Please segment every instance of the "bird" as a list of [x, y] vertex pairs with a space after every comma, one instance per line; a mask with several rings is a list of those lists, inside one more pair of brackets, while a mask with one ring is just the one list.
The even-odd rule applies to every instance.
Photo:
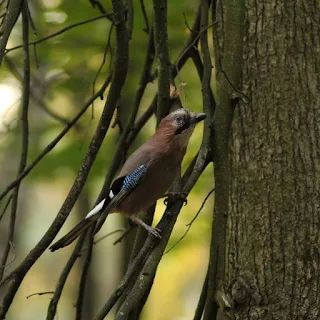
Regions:
[[117, 212], [126, 215], [130, 220], [146, 229], [154, 237], [161, 238], [161, 230], [148, 225], [138, 218], [137, 214], [144, 211], [165, 194], [172, 184], [174, 180], [180, 172], [181, 164], [186, 152], [189, 140], [197, 123], [205, 119], [206, 113], [196, 113], [184, 108], [180, 108], [172, 112], [162, 119], [156, 131], [147, 141], [128, 157], [123, 166], [117, 178], [112, 184], [107, 196], [106, 196], [68, 233], [55, 243], [49, 248], [52, 252], [68, 245], [74, 241], [80, 234], [95, 224], [94, 235], [98, 232], [105, 221], [108, 214]]

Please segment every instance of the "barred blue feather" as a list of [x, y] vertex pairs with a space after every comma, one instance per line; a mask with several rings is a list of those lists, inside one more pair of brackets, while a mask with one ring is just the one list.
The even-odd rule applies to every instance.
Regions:
[[137, 185], [141, 178], [143, 177], [147, 170], [147, 165], [141, 165], [138, 167], [131, 173], [126, 176], [123, 182], [123, 187], [122, 187], [125, 191], [129, 191], [134, 189]]

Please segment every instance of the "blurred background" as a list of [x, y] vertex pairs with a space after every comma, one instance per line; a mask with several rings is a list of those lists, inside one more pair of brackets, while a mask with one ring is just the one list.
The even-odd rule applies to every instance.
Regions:
[[[75, 116], [94, 92], [98, 90], [108, 75], [111, 57], [110, 52], [106, 55], [104, 64], [98, 74], [103, 61], [111, 23], [104, 18], [79, 26], [31, 47], [31, 96], [29, 116], [30, 134], [28, 164], [62, 131], [68, 120]], [[15, 237], [5, 274], [14, 268], [38, 242], [49, 227], [60, 208], [73, 182], [97, 124], [104, 102], [97, 98], [94, 104], [69, 132], [23, 181], [20, 191]], [[172, 250], [164, 256], [159, 266], [152, 291], [143, 312], [143, 319], [188, 319], [192, 318], [205, 275], [208, 261], [213, 199], [211, 195], [185, 238]], [[21, 129], [19, 125], [19, 110], [21, 99], [21, 79], [23, 71], [23, 54], [20, 48], [7, 53], [0, 70], [0, 186], [2, 191], [16, 176], [21, 150]], [[71, 246], [53, 253], [47, 250], [31, 269], [25, 278], [9, 311], [7, 320], [36, 320], [45, 318], [51, 294], [28, 296], [35, 293], [54, 291], [59, 276], [73, 250]], [[95, 244], [86, 293], [85, 319], [90, 319], [102, 306], [116, 287], [124, 274], [134, 235], [117, 245], [112, 244], [122, 233], [117, 233]], [[35, 28], [30, 30], [30, 41], [36, 41], [75, 23], [101, 15], [97, 8], [92, 7], [89, 0], [74, 1], [52, 0], [30, 0], [29, 4]], [[109, 131], [92, 169], [84, 190], [57, 238], [66, 233], [91, 209], [101, 188], [120, 135], [119, 126]], [[147, 48], [148, 36], [144, 29], [145, 21], [138, 1], [134, 1], [135, 17], [132, 38], [130, 44], [130, 60], [129, 71], [120, 104], [131, 110]], [[176, 60], [184, 47], [190, 31], [187, 24], [192, 26], [197, 10], [197, 1], [170, 0], [168, 6], [169, 49], [172, 63]], [[189, 196], [187, 206], [183, 206], [167, 249], [177, 242], [198, 210], [206, 196], [213, 187], [213, 169], [210, 165], [203, 174]], [[201, 85], [193, 64], [189, 60], [176, 79], [176, 86], [185, 81], [186, 85], [180, 97], [184, 107], [197, 111], [202, 109]], [[74, 318], [74, 306], [78, 287], [80, 267], [83, 261], [79, 258], [68, 279], [58, 306], [57, 320]], [[192, 138], [182, 168], [187, 166], [198, 150], [202, 137], [202, 126], [198, 125]], [[121, 215], [115, 214], [110, 216], [96, 238], [123, 227], [126, 223]], [[156, 120], [153, 116], [138, 136], [130, 150], [134, 150], [155, 132]], [[157, 80], [149, 84], [141, 102], [138, 116], [148, 108], [157, 90]], [[0, 256], [3, 251], [7, 236], [10, 210], [0, 219]], [[21, 21], [18, 22], [11, 35], [7, 49], [21, 45]], [[157, 204], [155, 224], [160, 219], [165, 207], [161, 198]], [[144, 1], [150, 25], [152, 22], [152, 1]], [[112, 12], [110, 1], [100, 1], [108, 12]], [[118, 112], [124, 123], [129, 113]], [[7, 199], [0, 203], [0, 218]], [[114, 42], [114, 32], [111, 38], [111, 48]]]

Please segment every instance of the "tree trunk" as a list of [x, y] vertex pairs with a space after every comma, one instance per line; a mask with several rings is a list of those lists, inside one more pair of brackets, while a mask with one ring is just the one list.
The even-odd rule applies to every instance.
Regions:
[[232, 128], [230, 165], [231, 173], [230, 208], [228, 222], [226, 278], [229, 286], [226, 290], [226, 299], [229, 311], [237, 319], [320, 319], [320, 313], [320, 177], [320, 18], [320, 1], [302, 0], [274, 1], [255, 0], [245, 2], [246, 26], [243, 53], [242, 89], [250, 100], [249, 104], [242, 104], [236, 109]]

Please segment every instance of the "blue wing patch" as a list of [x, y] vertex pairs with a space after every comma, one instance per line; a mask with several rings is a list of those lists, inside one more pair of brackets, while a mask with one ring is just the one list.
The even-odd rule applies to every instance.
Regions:
[[147, 165], [141, 165], [138, 167], [131, 173], [126, 176], [123, 182], [123, 186], [122, 187], [125, 191], [129, 191], [134, 189], [137, 185], [142, 177], [143, 177], [147, 170]]

